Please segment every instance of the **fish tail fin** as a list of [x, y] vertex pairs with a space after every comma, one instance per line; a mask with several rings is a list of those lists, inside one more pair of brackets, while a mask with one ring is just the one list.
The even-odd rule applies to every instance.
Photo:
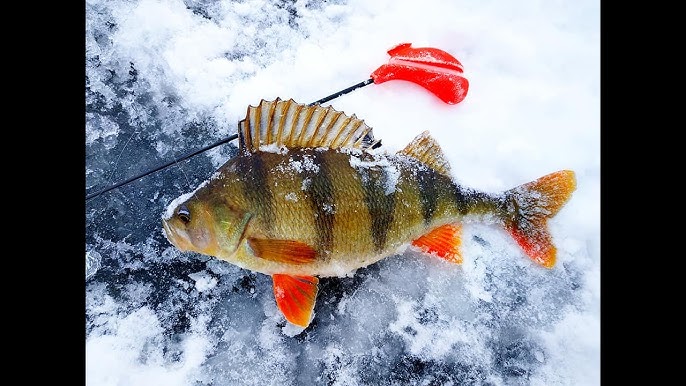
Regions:
[[551, 268], [555, 265], [557, 251], [547, 226], [548, 219], [556, 215], [562, 207], [569, 199], [576, 188], [575, 172], [568, 170], [561, 170], [544, 176], [530, 182], [504, 192], [509, 202], [509, 209], [505, 217], [505, 228], [528, 256], [537, 263], [547, 268]]

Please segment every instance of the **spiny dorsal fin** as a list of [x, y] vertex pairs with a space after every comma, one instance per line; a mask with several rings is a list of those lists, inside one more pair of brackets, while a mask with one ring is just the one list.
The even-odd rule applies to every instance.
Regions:
[[258, 106], [249, 106], [247, 111], [246, 118], [239, 123], [239, 129], [240, 147], [242, 151], [255, 152], [262, 146], [266, 146], [274, 144], [278, 147], [284, 146], [288, 148], [309, 147], [324, 147], [332, 149], [345, 148], [354, 148], [365, 150], [375, 145], [372, 129], [354, 115], [348, 116], [330, 106], [325, 108], [318, 105], [311, 106], [297, 103], [292, 99], [285, 101], [278, 98], [273, 101], [262, 100]]
[[426, 165], [430, 167], [443, 175], [450, 176], [450, 166], [445, 159], [440, 147], [434, 138], [430, 136], [429, 131], [425, 131], [413, 139], [403, 150], [397, 152], [400, 154], [404, 154], [416, 159]]

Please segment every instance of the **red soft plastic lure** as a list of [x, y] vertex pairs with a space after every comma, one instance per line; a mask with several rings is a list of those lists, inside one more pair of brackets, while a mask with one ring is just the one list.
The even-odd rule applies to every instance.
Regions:
[[374, 83], [379, 84], [391, 80], [405, 80], [422, 86], [437, 96], [447, 104], [456, 104], [460, 102], [466, 97], [470, 82], [463, 75], [463, 66], [457, 59], [445, 51], [430, 47], [413, 48], [410, 43], [402, 43], [388, 50], [390, 57], [389, 62], [376, 69], [371, 75]]

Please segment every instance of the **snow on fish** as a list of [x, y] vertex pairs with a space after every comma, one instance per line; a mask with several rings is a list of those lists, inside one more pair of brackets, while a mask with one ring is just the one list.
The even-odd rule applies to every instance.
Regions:
[[412, 244], [423, 252], [457, 264], [461, 263], [461, 225], [469, 221], [480, 221], [502, 226], [532, 260], [549, 269], [556, 263], [556, 249], [546, 224], [569, 199], [576, 186], [574, 171], [561, 170], [497, 194], [482, 192], [457, 184], [437, 142], [425, 131], [396, 154], [381, 152], [370, 127], [354, 115], [349, 116], [331, 107], [311, 106], [278, 99], [262, 102], [256, 107], [249, 105], [246, 118], [239, 123], [239, 154], [220, 167], [216, 173], [192, 192], [183, 195], [170, 203], [163, 217], [165, 236], [177, 249], [208, 255], [272, 277], [276, 304], [287, 321], [302, 328], [307, 327], [313, 318], [319, 277], [342, 276], [395, 254]]

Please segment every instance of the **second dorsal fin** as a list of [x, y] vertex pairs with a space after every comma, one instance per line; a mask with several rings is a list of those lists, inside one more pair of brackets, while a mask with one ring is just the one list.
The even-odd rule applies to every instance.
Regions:
[[373, 136], [372, 129], [354, 115], [350, 116], [336, 110], [330, 106], [325, 108], [318, 105], [310, 105], [300, 104], [291, 99], [285, 101], [278, 98], [273, 101], [262, 100], [258, 106], [249, 106], [245, 119], [239, 122], [239, 132], [240, 150], [248, 152], [255, 152], [262, 146], [274, 145], [278, 147], [297, 148], [310, 148], [323, 147], [332, 149], [345, 148], [355, 148], [363, 150], [373, 147], [376, 143]]
[[416, 137], [403, 149], [399, 153], [412, 157], [442, 174], [446, 176], [450, 176], [450, 165], [446, 160], [440, 147], [433, 137], [431, 137], [428, 131], [425, 131]]

